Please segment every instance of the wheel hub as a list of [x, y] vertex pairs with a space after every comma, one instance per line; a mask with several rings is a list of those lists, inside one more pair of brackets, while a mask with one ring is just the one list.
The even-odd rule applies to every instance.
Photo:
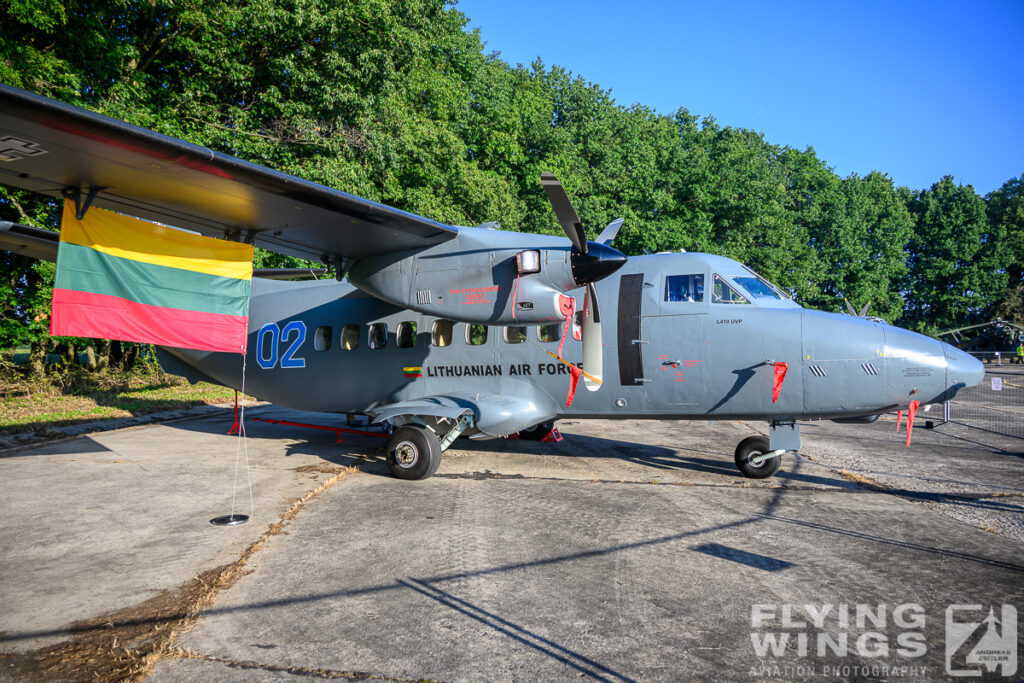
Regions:
[[417, 447], [409, 441], [401, 441], [394, 450], [394, 459], [397, 465], [403, 468], [410, 468], [418, 461], [419, 454]]

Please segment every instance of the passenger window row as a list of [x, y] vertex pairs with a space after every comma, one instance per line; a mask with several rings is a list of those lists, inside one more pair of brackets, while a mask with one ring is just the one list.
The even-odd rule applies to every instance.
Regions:
[[[448, 320], [435, 320], [431, 327], [430, 335], [431, 345], [437, 347], [446, 347], [452, 344], [454, 338], [455, 322]], [[417, 339], [417, 323], [413, 321], [406, 321], [398, 324], [395, 334], [395, 342], [398, 348], [415, 348]], [[367, 344], [373, 350], [386, 348], [388, 341], [388, 323], [379, 322], [368, 325]], [[361, 326], [357, 324], [348, 324], [341, 327], [340, 345], [343, 350], [352, 351], [359, 348], [361, 333]], [[488, 326], [481, 324], [465, 324], [464, 329], [465, 343], [472, 346], [484, 345], [488, 339]], [[314, 350], [319, 351], [326, 351], [331, 348], [333, 336], [332, 326], [318, 326], [314, 334]], [[537, 327], [537, 340], [546, 343], [559, 342], [563, 324], [553, 323]], [[503, 327], [502, 339], [507, 344], [518, 344], [526, 341], [527, 328], [523, 326]]]

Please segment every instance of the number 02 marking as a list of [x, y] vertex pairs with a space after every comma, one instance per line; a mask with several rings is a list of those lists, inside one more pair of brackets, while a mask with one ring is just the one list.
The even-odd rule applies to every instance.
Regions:
[[301, 357], [295, 357], [295, 354], [305, 341], [307, 332], [305, 324], [299, 320], [288, 322], [282, 330], [277, 323], [266, 323], [260, 329], [257, 335], [256, 359], [260, 367], [264, 369], [272, 369], [277, 366], [279, 357], [279, 343], [287, 343], [292, 336], [296, 337], [280, 356], [280, 368], [305, 368], [305, 359]]

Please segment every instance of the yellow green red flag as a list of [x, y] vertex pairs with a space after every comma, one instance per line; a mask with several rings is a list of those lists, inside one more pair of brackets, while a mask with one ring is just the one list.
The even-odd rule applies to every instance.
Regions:
[[246, 346], [253, 246], [200, 236], [92, 207], [80, 221], [76, 216], [73, 202], [67, 201], [64, 206], [52, 303], [51, 334], [125, 340], [192, 349], [244, 353]]

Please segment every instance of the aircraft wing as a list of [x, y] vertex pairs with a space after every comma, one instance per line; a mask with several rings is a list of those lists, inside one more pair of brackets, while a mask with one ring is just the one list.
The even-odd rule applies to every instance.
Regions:
[[[0, 221], [0, 249], [20, 254], [37, 260], [56, 261], [59, 242], [59, 233], [7, 221]], [[291, 268], [257, 268], [253, 270], [253, 277], [280, 280], [289, 280], [319, 278], [326, 274], [326, 269]]]
[[0, 184], [62, 198], [67, 188], [80, 188], [83, 199], [91, 187], [100, 189], [91, 205], [216, 237], [230, 236], [279, 253], [327, 263], [332, 257], [357, 259], [371, 255], [427, 247], [456, 237], [457, 228], [314, 183], [0, 83]]
[[560, 411], [554, 400], [531, 384], [513, 380], [508, 387], [502, 387], [502, 393], [452, 393], [408, 400], [381, 406], [368, 411], [374, 422], [383, 422], [395, 417], [406, 415], [430, 416], [455, 420], [467, 413], [472, 413], [475, 427], [485, 435], [493, 437], [505, 436], [555, 418]]

